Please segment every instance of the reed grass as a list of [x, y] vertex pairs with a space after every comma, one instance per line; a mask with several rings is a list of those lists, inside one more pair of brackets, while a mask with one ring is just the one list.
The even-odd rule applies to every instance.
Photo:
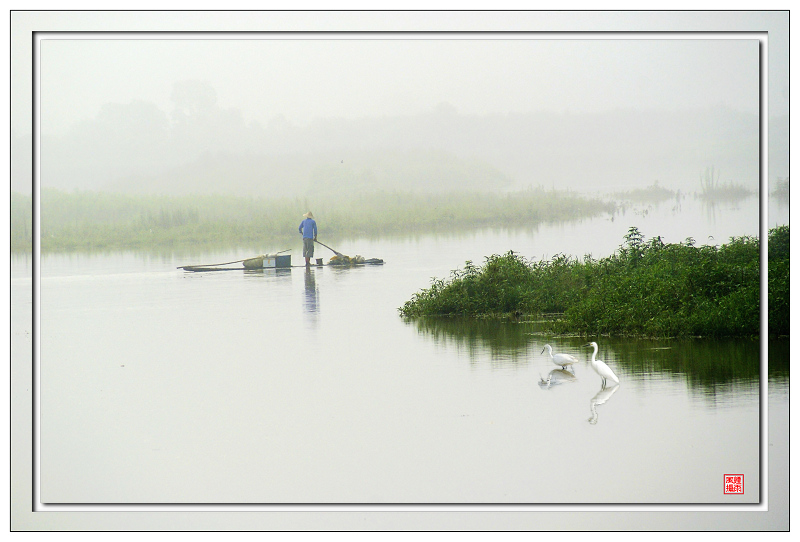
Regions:
[[[84, 250], [149, 250], [166, 247], [266, 245], [295, 240], [302, 214], [311, 209], [317, 219], [322, 239], [343, 239], [363, 236], [409, 234], [487, 227], [533, 227], [546, 222], [561, 222], [614, 212], [614, 204], [565, 192], [534, 189], [513, 193], [460, 193], [426, 194], [406, 192], [375, 192], [340, 198], [313, 196], [290, 198], [267, 198], [224, 196], [146, 196], [86, 191], [66, 192], [44, 188], [41, 192], [41, 248], [42, 252]], [[32, 246], [31, 197], [12, 192], [12, 251], [30, 251]]]
[[774, 189], [770, 195], [776, 198], [781, 201], [789, 201], [789, 178], [787, 177], [785, 178], [777, 178]]
[[742, 185], [731, 182], [725, 183], [719, 183], [720, 173], [721, 172], [712, 167], [706, 169], [700, 178], [701, 191], [698, 196], [705, 201], [738, 201], [753, 196], [755, 192], [746, 188]]

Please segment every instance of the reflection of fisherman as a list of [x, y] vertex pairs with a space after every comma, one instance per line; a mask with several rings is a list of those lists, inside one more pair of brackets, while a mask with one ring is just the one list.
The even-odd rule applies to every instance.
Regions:
[[311, 211], [310, 211], [303, 215], [304, 219], [299, 226], [299, 231], [303, 237], [303, 257], [305, 257], [305, 262], [306, 266], [310, 266], [310, 260], [313, 256], [314, 252], [314, 243], [317, 238], [317, 226]]
[[307, 267], [305, 271], [305, 309], [310, 313], [316, 313], [318, 309], [318, 291], [316, 285], [314, 273], [311, 267]]

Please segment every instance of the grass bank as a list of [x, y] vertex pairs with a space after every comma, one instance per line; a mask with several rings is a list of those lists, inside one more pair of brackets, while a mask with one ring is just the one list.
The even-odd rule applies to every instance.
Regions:
[[611, 194], [613, 199], [623, 201], [628, 201], [636, 203], [657, 203], [669, 200], [674, 200], [682, 196], [679, 191], [670, 189], [660, 186], [656, 180], [653, 184], [647, 187], [615, 192]]
[[[512, 252], [487, 257], [483, 266], [468, 261], [463, 269], [453, 271], [448, 279], [433, 279], [430, 287], [414, 294], [399, 310], [403, 317], [438, 316], [465, 316], [482, 317], [559, 315], [549, 321], [550, 331], [567, 334], [657, 337], [699, 336], [757, 336], [759, 332], [759, 239], [749, 236], [734, 238], [722, 246], [696, 246], [694, 240], [688, 239], [684, 243], [664, 244], [658, 236], [647, 241], [636, 228], [631, 228], [619, 249], [608, 258], [596, 259], [586, 256], [582, 260], [561, 254], [548, 261], [532, 261]], [[788, 335], [789, 315], [789, 228], [785, 226], [769, 231], [769, 333], [776, 335]]]
[[[585, 197], [569, 192], [534, 189], [508, 194], [484, 193], [458, 193], [422, 194], [407, 192], [377, 192], [339, 199], [313, 196], [281, 199], [225, 196], [168, 196], [134, 195], [99, 192], [66, 192], [44, 188], [41, 192], [41, 248], [43, 252], [53, 251], [175, 248], [203, 245], [223, 246], [254, 244], [260, 246], [295, 238], [303, 213], [311, 209], [319, 223], [321, 239], [433, 232], [461, 228], [534, 226], [546, 222], [559, 222], [611, 213], [616, 208], [613, 203]], [[12, 192], [12, 251], [30, 251], [32, 246], [31, 197]]]

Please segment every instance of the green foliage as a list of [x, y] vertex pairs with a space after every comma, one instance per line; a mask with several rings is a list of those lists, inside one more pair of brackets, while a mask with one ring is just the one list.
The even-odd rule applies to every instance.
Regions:
[[484, 267], [477, 267], [471, 261], [467, 261], [463, 270], [452, 271], [450, 280], [434, 279], [430, 288], [414, 295], [411, 301], [407, 302], [400, 312], [405, 316], [420, 316], [425, 314], [444, 315], [500, 315], [518, 310], [528, 312], [530, 301], [524, 294], [531, 286], [534, 275], [531, 271], [531, 265], [523, 258], [511, 252], [503, 256], [494, 255], [487, 258]]
[[[638, 229], [631, 228], [625, 237], [625, 243], [611, 256], [597, 261], [586, 255], [583, 262], [563, 255], [556, 256], [551, 261], [533, 262], [511, 252], [487, 257], [485, 266], [478, 268], [468, 261], [465, 270], [454, 271], [449, 280], [434, 279], [431, 287], [413, 295], [399, 310], [402, 316], [445, 315], [490, 316], [504, 314], [529, 314], [564, 313], [561, 318], [551, 321], [552, 332], [653, 337], [696, 336], [755, 336], [759, 334], [760, 283], [759, 278], [759, 240], [749, 236], [732, 238], [727, 245], [697, 247], [692, 239], [676, 244], [664, 244], [659, 237], [647, 241]], [[788, 330], [788, 227], [770, 230], [770, 242], [775, 239], [774, 252], [786, 255], [770, 264], [770, 324], [773, 334]]]
[[784, 225], [770, 230], [768, 242], [768, 260], [788, 260], [789, 258], [790, 247], [789, 236], [789, 225]]
[[467, 261], [464, 269], [453, 271], [449, 280], [434, 279], [430, 288], [415, 294], [400, 310], [402, 316], [411, 317], [427, 315], [497, 316], [515, 314], [536, 314], [562, 312], [566, 303], [574, 301], [573, 296], [581, 284], [582, 277], [576, 271], [576, 262], [565, 255], [558, 254], [549, 262], [532, 262], [511, 251], [503, 255], [488, 256], [483, 267], [475, 266], [472, 261]]
[[[255, 244], [260, 247], [295, 240], [303, 213], [311, 209], [318, 220], [321, 238], [331, 239], [370, 235], [379, 236], [437, 231], [446, 223], [447, 228], [512, 227], [524, 222], [528, 228], [544, 222], [555, 222], [613, 212], [614, 205], [564, 192], [532, 190], [510, 194], [463, 193], [417, 194], [410, 192], [375, 192], [336, 198], [328, 195], [300, 198], [261, 198], [214, 195], [168, 196], [148, 196], [82, 191], [68, 193], [53, 189], [43, 189], [41, 193], [41, 247], [43, 251], [60, 251], [98, 249], [149, 249], [163, 247], [182, 248], [200, 245], [232, 245]], [[12, 192], [12, 251], [31, 250], [30, 220], [31, 198]]]
[[770, 335], [789, 336], [790, 295], [789, 264], [789, 226], [785, 225], [771, 230], [768, 242], [768, 304], [769, 308], [768, 323]]

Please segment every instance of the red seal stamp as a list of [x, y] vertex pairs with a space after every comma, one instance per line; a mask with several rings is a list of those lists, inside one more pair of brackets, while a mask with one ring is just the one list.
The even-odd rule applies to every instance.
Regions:
[[744, 494], [744, 474], [724, 474], [724, 494]]

